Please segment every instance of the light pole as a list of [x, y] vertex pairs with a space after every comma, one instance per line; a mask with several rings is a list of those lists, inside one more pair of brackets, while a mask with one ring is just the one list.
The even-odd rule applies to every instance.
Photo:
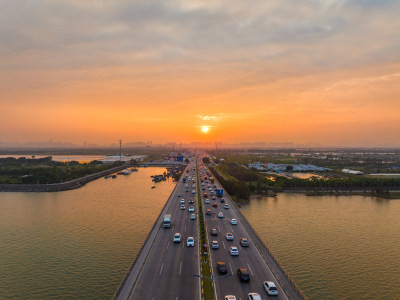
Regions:
[[222, 278], [228, 277], [233, 275], [232, 274], [228, 274], [220, 276], [214, 277], [212, 274], [210, 279], [210, 277], [208, 277], [195, 274], [192, 276], [197, 277], [205, 278], [211, 281], [212, 283], [213, 299], [214, 300], [215, 298], [215, 293], [214, 284], [215, 280]]

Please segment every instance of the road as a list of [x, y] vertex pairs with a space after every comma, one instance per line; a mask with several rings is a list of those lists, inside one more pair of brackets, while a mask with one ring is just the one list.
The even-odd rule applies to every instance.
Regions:
[[[207, 209], [211, 209], [212, 215], [205, 215], [205, 221], [211, 257], [213, 276], [216, 277], [221, 276], [218, 272], [216, 267], [218, 262], [225, 262], [227, 266], [228, 271], [232, 276], [215, 280], [216, 299], [224, 299], [224, 295], [234, 295], [238, 299], [248, 299], [248, 293], [253, 292], [259, 293], [263, 299], [268, 299], [272, 297], [275, 299], [302, 299], [296, 294], [291, 294], [289, 297], [282, 288], [256, 247], [252, 239], [253, 234], [246, 231], [245, 227], [241, 224], [238, 210], [224, 190], [224, 197], [225, 203], [221, 203], [220, 198], [216, 197], [216, 200], [212, 200], [209, 189], [209, 184], [212, 191], [216, 188], [222, 188], [219, 183], [213, 184], [204, 180], [205, 173], [200, 171], [200, 178], [203, 178], [204, 184], [201, 188], [204, 213]], [[279, 293], [278, 296], [268, 296], [265, 291], [262, 285], [263, 281], [273, 281], [276, 285]], [[250, 282], [246, 283], [241, 283], [238, 278], [236, 270], [240, 268], [244, 268], [248, 269], [250, 276]], [[231, 256], [229, 250], [230, 246], [236, 246], [239, 251], [239, 256]], [[240, 243], [240, 238], [247, 238], [249, 242], [249, 247], [242, 247]], [[219, 249], [211, 249], [211, 241], [218, 240]], [[233, 241], [226, 240], [225, 235], [228, 232], [233, 234]], [[208, 193], [208, 198], [211, 204], [206, 204], [203, 195], [204, 191]], [[218, 236], [211, 236], [211, 228], [217, 229]], [[239, 223], [235, 225], [230, 224], [232, 219], [236, 219]], [[231, 207], [228, 209], [223, 208], [226, 202]], [[216, 217], [219, 212], [223, 213], [223, 218]], [[212, 207], [212, 203], [217, 203], [218, 207]], [[199, 170], [205, 170], [203, 166], [199, 166]], [[202, 190], [203, 186], [207, 190]]]
[[[117, 299], [149, 299], [153, 300], [164, 299], [184, 300], [187, 299], [200, 299], [201, 291], [201, 286], [200, 279], [192, 275], [200, 273], [198, 239], [198, 222], [196, 213], [196, 220], [191, 220], [190, 217], [191, 212], [188, 212], [188, 200], [193, 198], [194, 202], [192, 205], [197, 213], [197, 195], [190, 192], [197, 189], [192, 187], [195, 182], [189, 182], [189, 192], [185, 192], [185, 183], [181, 182], [184, 176], [182, 176], [168, 201], [160, 218], [163, 219], [163, 214], [167, 213], [172, 215], [172, 228], [163, 228], [160, 220], [153, 231], [156, 231], [154, 238], [146, 243], [152, 243], [151, 248], [140, 254], [146, 256], [142, 267], [129, 276], [122, 287]], [[184, 173], [195, 178], [195, 173], [191, 170], [196, 166], [192, 163], [190, 163]], [[195, 241], [195, 247], [186, 247], [186, 239], [190, 236], [194, 237]], [[173, 237], [176, 232], [181, 233], [182, 239], [180, 243], [173, 243]], [[180, 209], [180, 200], [184, 198], [186, 207], [184, 210]], [[185, 172], [190, 169], [189, 173]]]

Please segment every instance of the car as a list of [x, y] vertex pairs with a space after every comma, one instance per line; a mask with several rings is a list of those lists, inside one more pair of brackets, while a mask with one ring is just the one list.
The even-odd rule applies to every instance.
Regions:
[[202, 190], [205, 190], [205, 187], [203, 187]]
[[192, 237], [188, 237], [187, 240], [187, 247], [194, 247], [194, 238]]
[[217, 203], [213, 203], [212, 206], [213, 207], [218, 207]]
[[221, 203], [224, 203], [225, 201], [224, 197], [223, 199], [222, 197], [220, 200]]
[[231, 222], [232, 225], [237, 225], [237, 220], [236, 219], [232, 219]]
[[195, 194], [196, 193], [195, 190], [192, 190], [192, 194]]
[[212, 191], [212, 189], [210, 188], [207, 190]]
[[211, 236], [217, 236], [218, 234], [217, 229], [216, 228], [212, 228], [211, 231]]
[[236, 297], [233, 295], [226, 295], [224, 298], [224, 300], [236, 300]]
[[217, 269], [220, 275], [221, 274], [227, 274], [227, 270], [226, 263], [224, 262], [217, 262]]
[[241, 238], [240, 241], [240, 245], [241, 243], [242, 247], [248, 247], [249, 245], [248, 239], [246, 238]]
[[177, 197], [181, 197], [181, 194], [178, 194]]
[[257, 293], [249, 293], [248, 296], [248, 300], [262, 300], [261, 296]]
[[268, 295], [278, 295], [278, 291], [275, 284], [273, 283], [275, 282], [268, 281], [264, 281], [263, 284], [263, 286]]
[[212, 200], [216, 200], [216, 197], [214, 196], [212, 196]]
[[211, 215], [212, 213], [210, 209], [207, 209], [206, 211], [206, 215]]
[[245, 268], [239, 268], [237, 271], [237, 273], [238, 277], [241, 282], [249, 282], [250, 280], [250, 278], [248, 270]]
[[211, 245], [212, 249], [218, 249], [219, 247], [218, 241], [214, 240], [211, 242]]
[[185, 202], [186, 201], [182, 198], [180, 201], [181, 204], [184, 204]]
[[185, 205], [183, 204], [181, 204], [180, 208], [182, 209], [180, 210], [185, 210]]
[[231, 233], [226, 233], [225, 236], [227, 240], [233, 240], [233, 234]]
[[173, 240], [174, 243], [180, 243], [181, 239], [181, 234], [179, 233], [175, 233]]
[[224, 207], [224, 209], [229, 209], [230, 208], [229, 204], [225, 204]]
[[196, 215], [195, 214], [191, 214], [190, 217], [191, 220], [195, 220], [196, 219]]
[[195, 184], [192, 184], [192, 188], [195, 188], [196, 187]]
[[231, 246], [229, 250], [231, 255], [234, 256], [240, 255], [239, 254], [237, 247], [233, 246]]
[[223, 218], [223, 213], [221, 212], [218, 213], [218, 218]]
[[189, 204], [193, 204], [194, 203], [193, 199], [189, 199]]
[[193, 206], [189, 206], [188, 211], [190, 212], [194, 212], [194, 207]]
[[205, 193], [204, 192], [203, 197], [207, 198], [205, 197], [208, 197], [208, 195], [209, 194]]
[[205, 201], [206, 204], [210, 204], [210, 200], [207, 198]]

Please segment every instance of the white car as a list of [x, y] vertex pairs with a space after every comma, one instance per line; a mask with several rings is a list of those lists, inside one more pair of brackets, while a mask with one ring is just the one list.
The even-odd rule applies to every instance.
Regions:
[[185, 202], [184, 198], [183, 200], [182, 198], [180, 201], [181, 204], [184, 204]]
[[223, 218], [223, 213], [221, 212], [218, 213], [218, 218]]
[[233, 295], [226, 295], [224, 298], [224, 300], [236, 300], [236, 297]]
[[229, 209], [229, 204], [225, 204], [224, 207], [225, 209]]
[[188, 237], [187, 240], [187, 246], [190, 247], [194, 247], [194, 238], [192, 237]]
[[237, 256], [239, 254], [238, 251], [237, 247], [233, 246], [231, 246], [229, 250], [231, 255], [233, 256]]
[[219, 247], [218, 241], [214, 240], [211, 242], [212, 249], [218, 249]]
[[233, 234], [231, 233], [227, 233], [225, 234], [226, 240], [233, 240]]
[[237, 225], [237, 220], [236, 219], [232, 219], [231, 222], [232, 225]]
[[195, 190], [192, 190], [192, 194], [195, 194], [196, 193]]
[[190, 217], [191, 220], [195, 220], [196, 219], [196, 215], [195, 214], [191, 214]]
[[189, 206], [188, 211], [190, 212], [194, 212], [194, 207], [193, 206]]
[[181, 210], [185, 210], [185, 205], [183, 204], [181, 204], [181, 208], [180, 206]]
[[263, 284], [264, 288], [268, 295], [278, 295], [278, 291], [275, 284], [273, 282], [269, 281], [264, 281]]
[[261, 296], [257, 293], [249, 293], [248, 295], [248, 299], [251, 300], [262, 300]]
[[180, 243], [181, 239], [181, 234], [179, 233], [175, 233], [173, 241], [175, 243]]
[[208, 198], [205, 200], [205, 204], [210, 204], [210, 200]]

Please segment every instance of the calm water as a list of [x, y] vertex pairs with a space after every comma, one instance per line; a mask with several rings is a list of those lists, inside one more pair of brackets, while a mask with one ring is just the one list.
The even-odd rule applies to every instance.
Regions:
[[262, 238], [309, 299], [400, 299], [400, 200], [393, 200], [389, 201], [359, 196], [343, 197], [326, 196], [320, 197], [309, 197], [299, 194], [279, 194], [277, 199], [267, 198], [253, 198], [248, 206], [243, 206], [241, 210]]
[[[161, 174], [166, 170], [162, 168], [142, 168], [128, 176], [120, 176], [116, 179], [99, 179], [77, 190], [55, 193], [0, 193], [0, 299], [27, 299], [64, 298], [110, 299], [117, 286], [134, 259], [160, 211], [175, 186], [174, 182], [163, 182], [155, 184], [151, 181], [150, 175]], [[154, 190], [150, 187], [154, 185], [158, 186]]]

